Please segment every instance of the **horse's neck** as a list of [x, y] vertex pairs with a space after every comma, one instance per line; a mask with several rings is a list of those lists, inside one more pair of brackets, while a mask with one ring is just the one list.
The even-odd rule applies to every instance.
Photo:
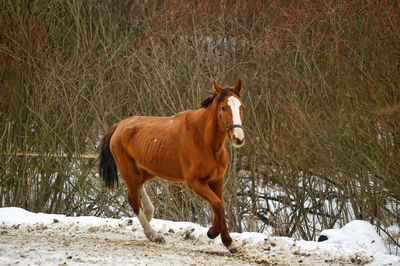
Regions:
[[221, 127], [219, 124], [217, 112], [215, 106], [211, 106], [206, 108], [202, 114], [201, 130], [203, 131], [204, 142], [208, 145], [212, 147], [216, 151], [224, 148], [224, 145], [227, 135], [226, 129]]

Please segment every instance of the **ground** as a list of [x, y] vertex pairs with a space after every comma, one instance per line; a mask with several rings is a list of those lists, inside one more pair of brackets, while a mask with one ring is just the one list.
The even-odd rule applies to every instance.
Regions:
[[[137, 238], [123, 230], [110, 230], [100, 227], [92, 227], [86, 232], [72, 228], [68, 228], [57, 230], [49, 230], [44, 225], [36, 228], [21, 229], [2, 226], [1, 230], [0, 249], [0, 264], [65, 264], [101, 264], [162, 265], [210, 265], [210, 261], [214, 265], [283, 265], [310, 264], [324, 264], [324, 258], [315, 256], [305, 258], [300, 254], [282, 254], [268, 250], [268, 245], [259, 249], [265, 256], [238, 255], [232, 255], [220, 244], [198, 245], [196, 239], [191, 239], [190, 234], [177, 234], [171, 233], [166, 237], [167, 243], [162, 245], [149, 242], [144, 236]], [[336, 261], [340, 263], [344, 261]]]
[[197, 246], [181, 236], [175, 241], [167, 236], [168, 243], [163, 245], [152, 243], [143, 237], [135, 239], [124, 231], [115, 230], [108, 232], [101, 228], [93, 228], [87, 232], [83, 232], [71, 230], [63, 230], [51, 231], [44, 229], [24, 230], [18, 229], [2, 228], [0, 244], [1, 264], [49, 264], [53, 265], [60, 264], [100, 264], [161, 265], [210, 265], [210, 261], [215, 265], [251, 265], [265, 262], [261, 259], [242, 256], [233, 256], [221, 248], [215, 250], [202, 246]]
[[[181, 223], [159, 220], [152, 220], [155, 230], [163, 234], [166, 240], [166, 244], [157, 244], [150, 242], [146, 239], [142, 229], [136, 218], [110, 219], [103, 219], [96, 217], [68, 217], [61, 215], [33, 214], [21, 209], [20, 213], [12, 216], [2, 211], [0, 207], [0, 265], [18, 264], [27, 265], [58, 265], [101, 264], [118, 265], [122, 264], [139, 265], [346, 265], [351, 264], [392, 265], [400, 265], [400, 258], [392, 255], [376, 254], [370, 254], [352, 250], [344, 250], [340, 247], [309, 241], [297, 240], [281, 237], [271, 237], [258, 233], [233, 233], [232, 235], [244, 248], [246, 253], [242, 255], [232, 255], [222, 244], [219, 237], [214, 240], [208, 239], [206, 235], [207, 228], [191, 223]], [[21, 218], [12, 218], [16, 216]]]

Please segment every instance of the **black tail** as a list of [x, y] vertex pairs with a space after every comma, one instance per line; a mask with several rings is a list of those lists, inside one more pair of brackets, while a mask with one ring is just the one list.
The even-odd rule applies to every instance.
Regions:
[[111, 189], [113, 188], [115, 183], [119, 184], [118, 183], [118, 178], [117, 169], [114, 158], [113, 157], [110, 148], [110, 140], [117, 127], [113, 126], [102, 139], [101, 143], [99, 159], [99, 173], [102, 178], [104, 182], [106, 187]]

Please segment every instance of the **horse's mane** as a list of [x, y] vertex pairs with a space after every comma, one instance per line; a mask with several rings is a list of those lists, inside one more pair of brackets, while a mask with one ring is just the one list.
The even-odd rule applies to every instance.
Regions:
[[[213, 92], [213, 93], [210, 92], [208, 93], [212, 95], [210, 96], [201, 102], [200, 107], [203, 108], [207, 108], [214, 100], [217, 96], [217, 93]], [[218, 103], [222, 101], [228, 94], [233, 93], [238, 96], [240, 97], [240, 96], [234, 89], [230, 88], [224, 88], [218, 99]]]

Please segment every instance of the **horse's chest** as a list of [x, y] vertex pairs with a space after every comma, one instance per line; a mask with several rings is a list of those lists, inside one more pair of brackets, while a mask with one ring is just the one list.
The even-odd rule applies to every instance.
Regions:
[[214, 153], [211, 157], [211, 155], [206, 155], [207, 159], [205, 161], [204, 159], [205, 157], [200, 161], [198, 166], [197, 169], [199, 169], [199, 173], [201, 177], [207, 177], [220, 176], [224, 174], [227, 168], [228, 164], [228, 159], [227, 155], [221, 154], [220, 153], [217, 157]]

